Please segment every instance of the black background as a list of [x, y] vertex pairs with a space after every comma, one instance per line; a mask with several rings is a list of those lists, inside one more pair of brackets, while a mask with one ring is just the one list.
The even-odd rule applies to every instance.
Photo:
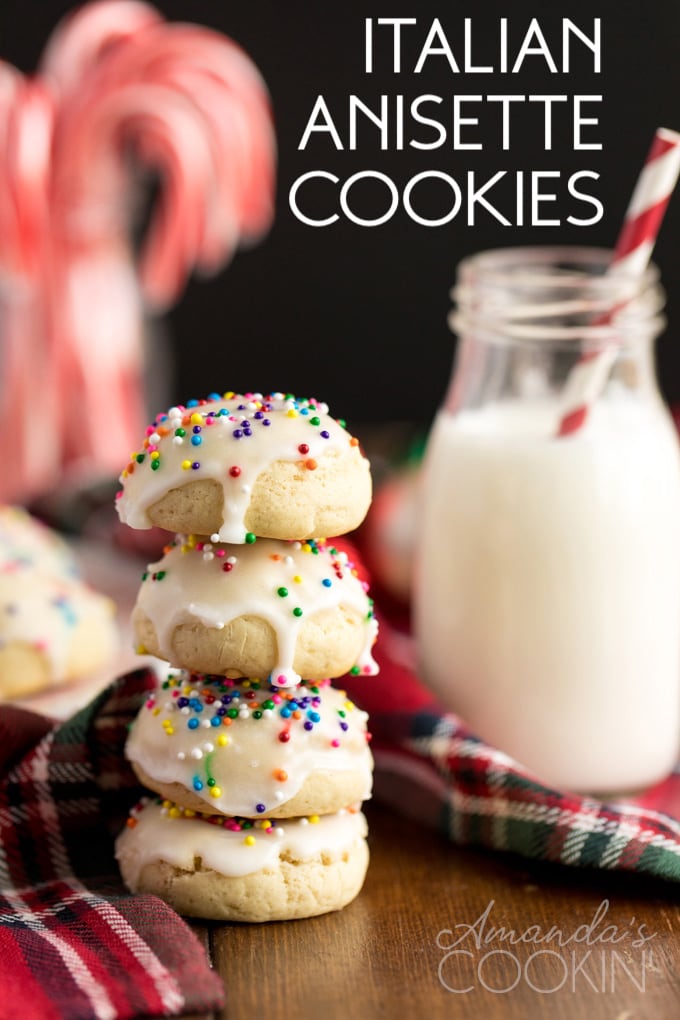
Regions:
[[[674, 0], [539, 3], [493, 0], [451, 3], [417, 0], [376, 3], [255, 0], [247, 4], [216, 0], [164, 0], [156, 5], [168, 18], [200, 22], [227, 32], [251, 54], [267, 81], [272, 96], [279, 146], [277, 217], [271, 233], [256, 249], [238, 253], [231, 265], [211, 281], [191, 281], [181, 302], [167, 316], [166, 352], [174, 370], [170, 399], [182, 400], [218, 389], [287, 390], [328, 400], [333, 412], [363, 422], [400, 420], [428, 423], [441, 398], [450, 372], [454, 340], [446, 326], [450, 289], [460, 257], [481, 249], [506, 245], [564, 243], [612, 246], [655, 127], [680, 127], [680, 1]], [[318, 230], [300, 223], [288, 209], [288, 190], [298, 175], [321, 167], [344, 179], [358, 170], [377, 169], [389, 175], [400, 188], [420, 170], [441, 169], [462, 180], [467, 169], [477, 170], [480, 182], [499, 170], [557, 169], [566, 177], [584, 167], [602, 175], [590, 188], [605, 204], [604, 218], [592, 227], [504, 227], [488, 214], [469, 227], [462, 214], [446, 226], [431, 229], [412, 222], [402, 210], [384, 225], [370, 230], [343, 220]], [[357, 152], [337, 152], [325, 136], [315, 136], [304, 153], [297, 147], [317, 95], [322, 92], [341, 126], [351, 92], [370, 104], [384, 92], [406, 94], [568, 93], [603, 94], [599, 125], [586, 136], [603, 142], [603, 151], [572, 152], [569, 121], [556, 115], [553, 151], [545, 153], [538, 109], [517, 116], [510, 152], [500, 151], [498, 115], [481, 108], [483, 152], [454, 152], [450, 146], [428, 152], [382, 152], [367, 130]], [[411, 71], [433, 17], [440, 17], [461, 63], [463, 17], [473, 18], [474, 57], [478, 64], [495, 62], [499, 17], [510, 18], [511, 39], [520, 40], [535, 15], [550, 43], [560, 38], [561, 18], [568, 17], [590, 33], [594, 16], [602, 18], [603, 70], [595, 76], [584, 49], [569, 75], [550, 75], [540, 58], [529, 58], [518, 75], [452, 75], [445, 61], [432, 58], [419, 77]], [[670, 402], [680, 402], [680, 192], [672, 200], [655, 253], [668, 291], [669, 328], [658, 349], [661, 384]], [[0, 5], [0, 56], [27, 71], [35, 67], [48, 33], [70, 3], [4, 0]], [[404, 35], [404, 73], [391, 74], [390, 36], [376, 31], [376, 72], [368, 77], [363, 68], [363, 18], [417, 17], [419, 24]], [[588, 216], [592, 210], [569, 199], [563, 182], [562, 197], [546, 214]], [[365, 190], [363, 210], [377, 210], [385, 196]], [[443, 208], [451, 193], [432, 189], [432, 216], [439, 196]]]

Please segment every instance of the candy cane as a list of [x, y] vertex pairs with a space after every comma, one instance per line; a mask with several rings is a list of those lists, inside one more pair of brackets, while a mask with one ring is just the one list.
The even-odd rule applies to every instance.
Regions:
[[[59, 440], [54, 424], [58, 411], [58, 391], [51, 370], [52, 360], [44, 290], [50, 232], [49, 185], [54, 113], [51, 97], [41, 81], [3, 74], [5, 97], [11, 91], [11, 108], [3, 120], [2, 134], [4, 177], [2, 218], [11, 231], [5, 259], [6, 287], [3, 297], [3, 419], [9, 426], [0, 431], [0, 461], [3, 465], [1, 495], [6, 502], [24, 493], [35, 494], [58, 476]], [[39, 376], [41, 380], [41, 400], [36, 411], [35, 388]]]
[[[0, 166], [5, 168], [4, 173], [6, 177], [8, 161], [11, 153], [10, 142], [10, 123], [24, 79], [23, 75], [7, 63], [0, 61]], [[0, 266], [5, 274], [14, 272], [17, 267], [18, 257], [18, 235], [19, 229], [16, 206], [13, 196], [5, 180], [5, 185], [0, 188]]]
[[[169, 25], [151, 5], [135, 0], [104, 0], [87, 5], [60, 24], [46, 47], [39, 79], [27, 83], [19, 73], [0, 62], [0, 160], [8, 185], [0, 191], [0, 271], [12, 280], [22, 279], [32, 300], [10, 304], [2, 350], [3, 410], [9, 412], [14, 440], [0, 430], [0, 457], [3, 463], [1, 498], [27, 498], [50, 487], [63, 469], [115, 473], [135, 442], [145, 414], [141, 382], [144, 360], [141, 290], [149, 304], [163, 308], [177, 299], [192, 271], [213, 272], [226, 262], [241, 242], [259, 238], [272, 222], [275, 167], [275, 143], [268, 93], [257, 69], [239, 47], [218, 33], [192, 25]], [[161, 183], [137, 268], [132, 260], [131, 233], [140, 174], [156, 173]], [[50, 366], [38, 413], [31, 398], [37, 365]]]
[[[151, 217], [140, 260], [140, 282], [148, 302], [162, 308], [176, 300], [193, 268], [213, 271], [225, 263], [243, 237], [261, 235], [271, 222], [275, 147], [268, 97], [261, 77], [248, 57], [233, 43], [209, 29], [164, 23], [142, 4], [96, 4], [86, 19], [65, 25], [42, 65], [63, 93], [55, 155], [55, 206], [64, 210], [57, 233], [69, 255], [71, 307], [62, 309], [60, 331], [72, 356], [64, 361], [64, 375], [85, 398], [84, 421], [94, 421], [106, 405], [112, 430], [106, 450], [93, 451], [84, 432], [63, 423], [72, 459], [87, 448], [100, 463], [113, 461], [130, 443], [140, 405], [129, 382], [139, 370], [139, 351], [125, 350], [101, 337], [80, 350], [77, 337], [91, 299], [111, 276], [115, 255], [125, 244], [115, 225], [130, 222], [130, 200], [135, 190], [125, 147], [131, 141], [137, 167], [161, 171], [161, 196]], [[68, 66], [73, 61], [86, 70], [87, 89], [69, 87]], [[89, 252], [89, 264], [77, 257], [81, 246]], [[117, 350], [116, 364], [107, 363], [106, 354]], [[116, 275], [122, 290], [123, 260]], [[108, 378], [105, 399], [99, 382]], [[129, 323], [126, 336], [136, 337]]]
[[161, 21], [162, 17], [153, 7], [139, 0], [102, 0], [83, 6], [65, 17], [54, 30], [43, 53], [40, 65], [40, 73], [61, 101], [80, 90], [87, 77], [118, 44], [129, 41], [137, 33]]
[[[203, 195], [209, 211], [204, 217], [205, 235], [194, 262], [202, 271], [214, 271], [226, 262], [241, 239], [255, 240], [269, 227], [273, 214], [273, 193], [275, 169], [275, 144], [268, 94], [258, 71], [239, 47], [216, 33], [196, 26], [158, 24], [136, 35], [102, 61], [91, 81], [91, 93], [100, 97], [132, 81], [147, 85], [161, 84], [183, 96], [193, 107], [213, 150], [215, 179]], [[156, 239], [145, 262], [144, 283], [152, 289], [146, 291], [155, 304], [166, 305], [176, 299], [184, 281], [175, 276], [164, 278], [165, 249], [174, 242], [162, 235], [165, 229], [173, 230], [173, 207], [167, 205], [154, 229]], [[115, 158], [115, 143], [110, 150]], [[153, 252], [159, 253], [155, 262]]]
[[[60, 141], [68, 150], [68, 174], [55, 182], [56, 194], [68, 195], [56, 208], [74, 210], [74, 198], [81, 204], [76, 219], [59, 220], [55, 229], [64, 255], [64, 298], [59, 309], [58, 329], [63, 349], [71, 353], [64, 367], [66, 388], [80, 394], [76, 419], [63, 423], [72, 461], [94, 460], [101, 471], [115, 471], [123, 448], [129, 456], [131, 422], [138, 429], [143, 426], [144, 410], [139, 387], [129, 384], [141, 375], [143, 344], [139, 326], [128, 312], [138, 304], [137, 280], [130, 276], [132, 261], [125, 231], [113, 230], [117, 203], [126, 199], [126, 192], [109, 194], [111, 187], [125, 181], [116, 173], [106, 172], [112, 158], [111, 145], [118, 155], [128, 142], [147, 165], [157, 167], [165, 181], [161, 209], [169, 202], [173, 210], [171, 226], [164, 235], [163, 251], [158, 249], [153, 228], [146, 244], [160, 271], [173, 281], [183, 281], [196, 256], [202, 229], [203, 199], [212, 167], [209, 145], [186, 100], [162, 87], [146, 84], [126, 86], [100, 97], [94, 92]], [[106, 314], [92, 318], [98, 302]], [[99, 209], [99, 216], [88, 218], [88, 208]], [[100, 207], [106, 201], [113, 202], [113, 209]], [[106, 425], [106, 443], [102, 442], [103, 421]], [[101, 180], [107, 183], [102, 193]]]
[[[134, 65], [145, 79], [171, 83], [193, 101], [206, 120], [208, 129], [220, 146], [222, 167], [228, 167], [236, 156], [242, 156], [241, 181], [238, 189], [240, 225], [243, 233], [259, 233], [270, 225], [272, 213], [272, 192], [275, 163], [275, 145], [268, 91], [255, 65], [234, 42], [200, 26], [178, 24], [161, 26], [135, 39], [116, 63], [124, 74], [125, 63]], [[227, 114], [240, 114], [241, 132], [234, 134], [230, 129], [230, 120], [221, 118], [225, 109]]]
[[156, 275], [166, 283], [165, 290], [176, 294], [197, 259], [206, 216], [206, 197], [210, 195], [214, 168], [210, 144], [189, 103], [182, 96], [162, 86], [147, 83], [116, 88], [102, 94], [94, 90], [77, 114], [64, 124], [55, 157], [59, 171], [55, 178], [56, 206], [62, 209], [63, 244], [85, 242], [110, 235], [121, 213], [120, 204], [129, 199], [130, 181], [125, 175], [123, 155], [129, 145], [142, 166], [160, 171], [162, 184], [159, 212], [152, 221], [142, 257], [142, 279], [150, 298], [156, 298]]
[[16, 251], [19, 271], [28, 274], [39, 272], [44, 258], [49, 228], [49, 197], [51, 152], [54, 120], [54, 108], [50, 94], [40, 81], [27, 79], [19, 85], [8, 127], [6, 168], [7, 174], [6, 183], [13, 201], [17, 225]]

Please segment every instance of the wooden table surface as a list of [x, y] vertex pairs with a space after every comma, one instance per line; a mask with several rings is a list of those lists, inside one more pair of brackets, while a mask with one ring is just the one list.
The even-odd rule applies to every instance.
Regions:
[[194, 925], [227, 987], [227, 1005], [219, 1020], [244, 1020], [260, 1014], [270, 1020], [400, 1020], [411, 1017], [528, 1020], [550, 1016], [556, 1020], [674, 1020], [680, 1017], [680, 887], [635, 876], [582, 871], [536, 864], [515, 857], [459, 848], [372, 801], [365, 810], [370, 824], [371, 865], [360, 897], [342, 911], [307, 920], [256, 925]]

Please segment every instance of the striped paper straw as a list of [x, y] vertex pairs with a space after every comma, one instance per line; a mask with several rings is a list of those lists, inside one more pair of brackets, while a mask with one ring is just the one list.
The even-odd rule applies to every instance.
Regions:
[[[648, 155], [632, 195], [616, 245], [608, 272], [609, 276], [641, 277], [648, 265], [666, 209], [680, 172], [680, 133], [660, 127], [656, 132]], [[604, 388], [611, 368], [617, 356], [617, 345], [611, 342], [604, 349], [582, 357], [568, 379], [565, 394], [566, 412], [561, 416], [557, 436], [562, 437], [575, 433], [584, 425], [592, 405]], [[596, 319], [592, 324], [596, 326], [610, 324], [627, 302], [622, 302], [605, 315]]]

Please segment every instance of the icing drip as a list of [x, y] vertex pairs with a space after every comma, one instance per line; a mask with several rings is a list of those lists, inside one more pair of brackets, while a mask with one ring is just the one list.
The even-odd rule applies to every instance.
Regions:
[[127, 742], [126, 756], [160, 784], [179, 783], [223, 814], [256, 816], [293, 798], [312, 772], [366, 771], [365, 800], [371, 793], [372, 758], [368, 745], [367, 714], [352, 703], [343, 691], [333, 688], [328, 681], [301, 684], [292, 691], [281, 691], [252, 680], [237, 681], [177, 671], [170, 676], [139, 712]]
[[129, 824], [116, 840], [116, 857], [123, 865], [129, 882], [134, 887], [146, 865], [163, 861], [177, 868], [190, 872], [194, 870], [196, 857], [200, 857], [203, 866], [227, 877], [245, 876], [272, 865], [281, 856], [300, 862], [312, 860], [323, 854], [326, 859], [336, 860], [367, 836], [366, 818], [361, 812], [346, 810], [330, 815], [272, 821], [254, 822], [241, 819], [211, 819], [178, 809], [169, 803], [144, 802], [130, 815]]
[[302, 622], [316, 612], [343, 607], [355, 611], [363, 622], [362, 646], [354, 672], [373, 676], [379, 670], [370, 652], [377, 635], [377, 624], [365, 586], [355, 575], [346, 553], [337, 550], [332, 544], [310, 540], [304, 543], [262, 539], [250, 546], [227, 546], [180, 536], [168, 547], [162, 560], [148, 566], [136, 605], [151, 621], [157, 636], [161, 656], [173, 662], [172, 635], [179, 624], [197, 621], [206, 627], [220, 629], [236, 617], [250, 615], [264, 619], [276, 633], [278, 659], [271, 676], [274, 685], [283, 688], [299, 684], [300, 676], [293, 668], [297, 638]]
[[175, 407], [160, 415], [148, 429], [142, 450], [134, 453], [120, 478], [123, 487], [118, 497], [117, 508], [121, 521], [139, 529], [151, 528], [147, 510], [167, 491], [194, 480], [207, 479], [216, 481], [222, 486], [224, 497], [223, 522], [217, 534], [219, 541], [240, 544], [246, 540], [247, 531], [244, 522], [253, 486], [261, 471], [276, 461], [295, 461], [315, 468], [317, 459], [327, 453], [343, 451], [357, 443], [339, 422], [329, 416], [327, 404], [280, 393], [269, 395], [227, 393], [224, 397], [214, 394], [206, 401], [190, 401], [188, 405]]

